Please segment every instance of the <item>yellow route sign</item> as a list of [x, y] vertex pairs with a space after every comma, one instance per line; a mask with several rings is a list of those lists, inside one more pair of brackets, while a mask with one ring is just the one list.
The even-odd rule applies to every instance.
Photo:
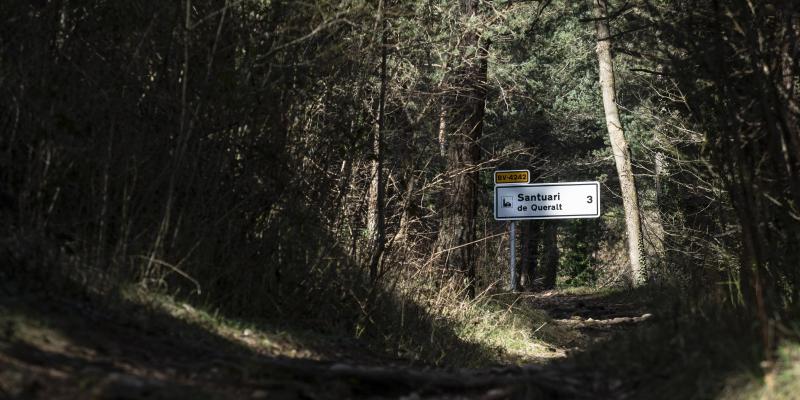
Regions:
[[499, 170], [494, 172], [494, 180], [495, 184], [508, 184], [523, 183], [527, 184], [529, 182], [530, 174], [529, 170]]

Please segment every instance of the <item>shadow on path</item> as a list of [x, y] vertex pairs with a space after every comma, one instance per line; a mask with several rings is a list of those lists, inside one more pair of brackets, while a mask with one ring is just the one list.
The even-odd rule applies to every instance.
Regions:
[[164, 313], [130, 304], [121, 312], [92, 307], [87, 303], [62, 301], [37, 295], [0, 296], [0, 398], [19, 399], [298, 399], [545, 399], [714, 398], [723, 388], [727, 378], [738, 373], [757, 373], [758, 352], [751, 348], [748, 327], [734, 319], [677, 319], [654, 312], [652, 318], [644, 304], [624, 295], [573, 295], [554, 292], [529, 297], [530, 305], [547, 311], [555, 322], [575, 329], [587, 336], [567, 358], [544, 365], [512, 366], [478, 369], [449, 370], [420, 367], [378, 365], [270, 357], [255, 353], [251, 348]]

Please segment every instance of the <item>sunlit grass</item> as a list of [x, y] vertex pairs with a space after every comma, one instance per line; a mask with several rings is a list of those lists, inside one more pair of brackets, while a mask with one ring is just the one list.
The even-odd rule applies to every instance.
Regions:
[[757, 400], [761, 399], [776, 400], [794, 400], [800, 396], [800, 344], [793, 341], [786, 341], [779, 346], [777, 353], [777, 358], [774, 368], [764, 375], [758, 374], [741, 374], [730, 377], [726, 382], [724, 389], [718, 398], [722, 400]]
[[775, 384], [770, 393], [775, 399], [796, 399], [800, 394], [800, 343], [796, 342], [786, 342], [779, 347], [778, 354], [778, 359], [775, 374]]
[[140, 289], [134, 286], [123, 290], [123, 296], [129, 301], [153, 308], [170, 316], [193, 325], [244, 346], [255, 352], [263, 355], [293, 358], [318, 359], [322, 358], [320, 354], [312, 350], [316, 343], [322, 342], [326, 339], [324, 335], [308, 330], [293, 329], [264, 321], [247, 321], [227, 317], [214, 310], [209, 310], [194, 306], [168, 295]]
[[[264, 355], [315, 359], [329, 359], [352, 351], [358, 344], [384, 356], [395, 357], [411, 362], [456, 367], [475, 367], [498, 364], [540, 363], [552, 358], [563, 357], [566, 351], [561, 344], [575, 334], [552, 322], [544, 311], [534, 309], [527, 301], [527, 295], [507, 294], [482, 295], [471, 301], [445, 289], [436, 296], [423, 297], [418, 292], [414, 300], [430, 314], [429, 326], [409, 325], [407, 315], [405, 324], [402, 316], [384, 316], [376, 326], [372, 325], [370, 334], [356, 334], [359, 332], [321, 332], [300, 324], [279, 324], [274, 321], [257, 321], [229, 318], [220, 313], [183, 302], [171, 296], [138, 289], [134, 287], [124, 291], [124, 295], [129, 301], [153, 307], [169, 315], [246, 346], [252, 350]], [[467, 347], [458, 345], [458, 341], [474, 345]], [[314, 349], [330, 349], [323, 354]], [[342, 349], [342, 342], [352, 341]]]
[[506, 362], [518, 364], [534, 362], [540, 362], [544, 359], [563, 356], [563, 350], [556, 345], [543, 339], [559, 335], [553, 330], [557, 329], [543, 311], [529, 308], [519, 296], [502, 296], [486, 297], [475, 302], [467, 303], [462, 307], [451, 311], [449, 316], [457, 327], [456, 331], [463, 340], [482, 344], [487, 347], [497, 349], [497, 362]]

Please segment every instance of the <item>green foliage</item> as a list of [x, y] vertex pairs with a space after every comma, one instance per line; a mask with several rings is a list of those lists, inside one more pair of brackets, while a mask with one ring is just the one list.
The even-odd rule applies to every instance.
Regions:
[[[109, 293], [130, 283], [156, 292], [175, 293], [185, 301], [242, 320], [294, 319], [298, 323], [369, 339], [393, 353], [430, 362], [476, 363], [496, 359], [496, 348], [521, 350], [532, 339], [518, 326], [540, 322], [538, 317], [506, 311], [517, 306], [492, 299], [469, 304], [456, 296], [464, 288], [434, 261], [445, 212], [446, 187], [460, 174], [480, 173], [472, 259], [482, 290], [493, 291], [502, 278], [497, 265], [506, 265], [503, 228], [492, 219], [489, 172], [496, 167], [528, 167], [537, 181], [600, 180], [603, 185], [603, 220], [570, 222], [559, 226], [560, 273], [567, 286], [593, 285], [622, 263], [623, 226], [618, 182], [605, 132], [588, 1], [482, 2], [479, 12], [464, 18], [459, 1], [286, 1], [94, 2], [6, 0], [0, 3], [0, 257], [7, 265], [0, 278], [26, 280], [33, 286]], [[760, 309], [762, 322], [797, 307], [799, 215], [797, 103], [796, 10], [777, 0], [753, 9], [740, 2], [718, 6], [657, 1], [632, 4], [615, 1], [611, 4], [618, 100], [632, 152], [654, 281], [683, 284], [696, 301], [741, 302]], [[448, 100], [478, 88], [488, 92], [477, 164], [458, 172], [448, 164], [438, 132], [457, 132], [465, 121], [444, 117]], [[367, 228], [377, 105], [386, 104], [385, 149], [387, 252], [380, 264], [380, 280], [367, 279], [363, 267], [372, 250]], [[385, 99], [381, 97], [379, 14], [386, 17], [389, 74]], [[463, 74], [488, 50], [487, 80], [465, 85]], [[467, 345], [459, 361], [447, 358], [448, 347]]]
[[559, 274], [567, 287], [577, 287], [592, 286], [596, 283], [598, 275], [598, 261], [593, 257], [599, 246], [599, 240], [592, 240], [598, 225], [592, 221], [575, 220], [562, 226], [562, 243], [567, 244], [562, 246], [561, 257], [559, 261]]

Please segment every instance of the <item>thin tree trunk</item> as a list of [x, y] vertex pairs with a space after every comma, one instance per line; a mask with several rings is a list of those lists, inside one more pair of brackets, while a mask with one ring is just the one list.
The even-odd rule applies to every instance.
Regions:
[[557, 232], [558, 226], [556, 221], [545, 221], [543, 240], [544, 253], [542, 258], [543, 288], [546, 289], [555, 289], [560, 253], [558, 247]]
[[654, 157], [654, 170], [655, 198], [653, 199], [652, 210], [648, 215], [645, 225], [645, 231], [648, 242], [648, 259], [651, 260], [653, 270], [657, 270], [660, 275], [664, 272], [664, 268], [666, 256], [665, 244], [666, 236], [661, 212], [663, 200], [662, 179], [665, 173], [665, 157], [663, 152], [657, 151]]
[[438, 138], [440, 149], [440, 156], [446, 156], [447, 147], [446, 132], [447, 128], [446, 117], [446, 106], [443, 102], [440, 107], [439, 115]]
[[412, 200], [414, 197], [414, 193], [416, 182], [416, 176], [414, 175], [412, 170], [408, 179], [402, 205], [401, 212], [402, 212], [397, 233], [395, 235], [394, 240], [399, 242], [401, 244], [407, 238], [409, 227], [411, 216], [411, 208]]
[[628, 252], [630, 263], [629, 280], [635, 287], [643, 284], [645, 279], [644, 262], [642, 255], [642, 235], [641, 224], [636, 187], [632, 170], [629, 147], [622, 127], [616, 102], [615, 79], [612, 61], [610, 32], [607, 17], [607, 0], [593, 0], [593, 6], [597, 39], [597, 45], [596, 50], [599, 63], [599, 80], [601, 88], [606, 121], [614, 158], [620, 183], [626, 223]]
[[535, 283], [538, 264], [539, 247], [541, 230], [540, 227], [541, 223], [536, 221], [524, 221], [522, 224], [522, 242], [521, 261], [520, 274], [522, 279], [519, 280], [524, 288], [529, 291], [533, 291]]
[[418, 128], [418, 121], [409, 114], [408, 110], [405, 110], [406, 119], [405, 124], [406, 141], [401, 148], [400, 158], [403, 164], [402, 168], [405, 172], [406, 185], [400, 210], [401, 216], [397, 231], [389, 243], [396, 243], [400, 247], [404, 247], [409, 232], [413, 217], [412, 212], [412, 205], [415, 198], [415, 193], [417, 181], [417, 174], [415, 170], [419, 156], [416, 152], [416, 132]]
[[379, 8], [379, 23], [382, 29], [381, 38], [381, 50], [380, 89], [378, 109], [378, 118], [374, 135], [373, 146], [374, 158], [372, 162], [372, 178], [370, 194], [368, 231], [372, 240], [372, 250], [369, 266], [369, 275], [372, 282], [378, 278], [378, 266], [385, 247], [385, 187], [383, 169], [383, 146], [385, 122], [385, 103], [387, 80], [387, 34], [386, 23], [383, 13], [383, 1]]

